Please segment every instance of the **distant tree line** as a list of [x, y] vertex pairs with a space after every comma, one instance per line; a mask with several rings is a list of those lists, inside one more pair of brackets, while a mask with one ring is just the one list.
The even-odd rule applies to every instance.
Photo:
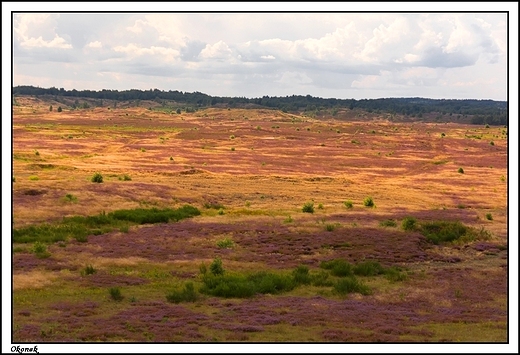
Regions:
[[134, 89], [121, 91], [104, 89], [99, 91], [85, 90], [66, 90], [62, 88], [43, 88], [31, 86], [18, 86], [13, 88], [13, 96], [20, 95], [41, 96], [46, 95], [98, 99], [100, 103], [104, 100], [119, 101], [133, 101], [150, 100], [160, 103], [170, 101], [194, 107], [209, 107], [214, 106], [237, 107], [263, 107], [281, 110], [285, 112], [316, 112], [322, 110], [330, 110], [335, 113], [339, 109], [355, 110], [353, 109], [363, 110], [370, 113], [386, 113], [414, 117], [420, 120], [425, 114], [435, 113], [443, 116], [447, 115], [454, 118], [470, 116], [473, 124], [508, 125], [508, 102], [502, 101], [466, 99], [461, 100], [416, 98], [397, 98], [363, 99], [359, 100], [351, 99], [321, 98], [308, 95], [296, 95], [281, 97], [264, 96], [260, 98], [232, 97], [225, 97], [211, 96], [200, 92], [164, 91], [156, 89], [144, 90], [138, 90]]

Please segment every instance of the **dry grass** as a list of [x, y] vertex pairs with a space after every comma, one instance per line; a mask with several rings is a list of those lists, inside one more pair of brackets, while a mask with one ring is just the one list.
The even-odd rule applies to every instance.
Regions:
[[[23, 303], [16, 298], [17, 292], [38, 288], [52, 300], [52, 284], [57, 281], [64, 283], [59, 295], [73, 295], [68, 301], [79, 304], [90, 298], [99, 304], [95, 321], [119, 324], [112, 316], [130, 307], [132, 296], [143, 302], [163, 302], [167, 288], [182, 287], [185, 280], [196, 280], [201, 262], [208, 266], [216, 255], [223, 257], [225, 269], [252, 272], [274, 268], [287, 270], [302, 262], [317, 269], [320, 261], [341, 257], [351, 260], [377, 255], [388, 263], [403, 264], [412, 272], [406, 282], [392, 283], [381, 277], [365, 280], [374, 291], [372, 296], [350, 295], [346, 301], [316, 287], [294, 289], [287, 299], [272, 298], [272, 309], [284, 316], [297, 315], [294, 326], [288, 321], [263, 326], [263, 331], [250, 332], [216, 328], [211, 321], [197, 321], [202, 338], [189, 326], [163, 341], [337, 341], [472, 341], [470, 328], [476, 323], [452, 326], [453, 336], [441, 329], [446, 322], [427, 309], [433, 305], [446, 308], [466, 307], [481, 317], [479, 330], [489, 331], [489, 341], [505, 339], [505, 330], [488, 322], [494, 309], [504, 310], [506, 250], [493, 254], [466, 246], [421, 246], [420, 236], [400, 229], [401, 219], [413, 215], [419, 220], [457, 219], [469, 226], [488, 229], [493, 235], [491, 243], [507, 246], [507, 184], [499, 178], [507, 175], [507, 139], [480, 140], [464, 138], [467, 130], [474, 134], [489, 134], [483, 127], [457, 124], [397, 123], [384, 120], [362, 121], [317, 120], [272, 110], [210, 109], [176, 115], [136, 107], [48, 112], [49, 102], [21, 97], [13, 110], [13, 168], [16, 181], [13, 185], [14, 227], [61, 220], [64, 216], [97, 214], [119, 209], [179, 207], [187, 203], [200, 208], [202, 215], [178, 226], [132, 227], [128, 233], [115, 232], [90, 238], [88, 243], [67, 243], [66, 247], [48, 246], [52, 257], [42, 261], [27, 253], [14, 253], [14, 310], [30, 308], [27, 304], [34, 303], [31, 314], [37, 314], [37, 322], [45, 323], [46, 304], [38, 308], [38, 297], [27, 291]], [[427, 329], [434, 334], [388, 335], [351, 322], [352, 333], [333, 332], [330, 328], [355, 320], [312, 321], [318, 313], [307, 316], [305, 307], [293, 309], [321, 291], [323, 297], [314, 303], [334, 316], [344, 301], [372, 305], [367, 312], [379, 313], [388, 305], [409, 309], [425, 321], [416, 329]], [[138, 275], [150, 283], [124, 286], [122, 292], [126, 299], [116, 306], [109, 302], [106, 290], [93, 291], [84, 285], [79, 271], [89, 263], [99, 270], [100, 282], [116, 282], [118, 275], [124, 275], [129, 283]], [[246, 302], [203, 300], [181, 309], [205, 314], [217, 323], [228, 314], [227, 308], [250, 305]], [[119, 330], [111, 335], [84, 335], [85, 340], [143, 341], [142, 333]], [[85, 330], [74, 330], [75, 341], [94, 328], [94, 318], [84, 317]], [[489, 299], [475, 299], [475, 287], [488, 288], [492, 294]], [[215, 242], [227, 238], [234, 240], [234, 249], [219, 249]], [[300, 211], [306, 201], [314, 201], [315, 213], [311, 215]], [[225, 205], [223, 216], [217, 210], [203, 208], [207, 202]], [[382, 229], [379, 222], [393, 218], [399, 227]], [[90, 178], [98, 170], [104, 177], [102, 184], [91, 183]], [[364, 208], [363, 199], [371, 195], [377, 208]], [[35, 334], [21, 332], [23, 339], [44, 341]], [[75, 204], [63, 202], [66, 193], [78, 197]], [[415, 326], [404, 321], [397, 326], [402, 332]], [[159, 308], [140, 304], [143, 314]], [[271, 307], [255, 304], [251, 313]], [[337, 226], [332, 232], [323, 230], [327, 223]], [[30, 324], [15, 313], [16, 323]], [[131, 181], [118, 180], [124, 173], [132, 177]], [[346, 209], [344, 201], [353, 201], [353, 209]], [[504, 324], [506, 318], [498, 314], [499, 323]], [[485, 218], [486, 212], [493, 215], [492, 222]], [[71, 339], [58, 334], [54, 339]], [[456, 173], [463, 166], [465, 174]], [[28, 180], [36, 174], [38, 181]]]

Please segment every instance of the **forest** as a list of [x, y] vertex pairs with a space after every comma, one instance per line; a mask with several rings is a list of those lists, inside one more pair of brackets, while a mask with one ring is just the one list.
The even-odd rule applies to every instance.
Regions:
[[85, 90], [66, 90], [62, 88], [43, 88], [31, 86], [17, 86], [12, 89], [13, 98], [20, 95], [41, 96], [53, 96], [58, 102], [60, 97], [70, 97], [96, 99], [99, 106], [103, 106], [103, 100], [108, 100], [113, 102], [128, 101], [134, 101], [138, 106], [140, 101], [154, 101], [164, 105], [168, 102], [173, 102], [184, 105], [188, 105], [194, 109], [208, 107], [248, 108], [267, 108], [276, 109], [286, 112], [317, 112], [321, 110], [331, 110], [333, 117], [338, 109], [359, 109], [370, 113], [408, 116], [420, 120], [427, 114], [435, 114], [452, 117], [454, 121], [457, 116], [471, 117], [469, 122], [475, 124], [508, 125], [508, 103], [504, 101], [465, 99], [451, 99], [403, 98], [353, 99], [323, 98], [306, 95], [294, 95], [282, 97], [266, 96], [256, 98], [211, 96], [200, 92], [165, 91], [156, 89], [144, 90], [133, 89], [120, 91], [103, 89], [99, 91]]

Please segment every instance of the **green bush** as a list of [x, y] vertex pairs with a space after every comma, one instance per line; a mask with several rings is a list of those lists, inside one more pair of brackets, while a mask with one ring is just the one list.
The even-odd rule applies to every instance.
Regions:
[[82, 274], [85, 275], [91, 275], [96, 273], [98, 271], [90, 264], [83, 269]]
[[47, 246], [44, 244], [38, 241], [34, 243], [32, 250], [37, 257], [40, 258], [46, 258], [50, 257], [51, 254], [47, 251]]
[[416, 229], [416, 224], [417, 220], [413, 217], [405, 217], [402, 222], [402, 229], [408, 231]]
[[341, 295], [345, 295], [349, 293], [359, 293], [363, 295], [368, 295], [372, 293], [369, 287], [364, 284], [354, 277], [353, 276], [338, 280], [338, 281], [334, 286], [334, 291]]
[[223, 275], [225, 271], [223, 267], [223, 264], [221, 259], [219, 258], [221, 257], [216, 257], [210, 265], [210, 270], [213, 275]]
[[396, 221], [395, 221], [392, 219], [387, 219], [389, 220], [381, 221], [379, 225], [382, 227], [396, 227], [397, 225]]
[[348, 200], [344, 202], [345, 207], [348, 209], [352, 209], [353, 207], [353, 202], [349, 200]]
[[333, 224], [329, 223], [328, 222], [325, 226], [326, 231], [330, 231], [328, 232], [335, 231], [333, 230], [337, 227]]
[[458, 173], [463, 174], [464, 174], [464, 170], [461, 166], [460, 168], [459, 166]]
[[229, 239], [230, 238], [225, 238], [225, 239], [217, 241], [216, 244], [218, 247], [222, 249], [233, 248], [234, 244], [233, 240]]
[[305, 203], [302, 209], [303, 212], [306, 213], [314, 213], [314, 203], [312, 202], [309, 202]]
[[119, 180], [122, 181], [130, 181], [132, 180], [130, 176], [126, 174], [123, 174], [125, 175], [119, 177]]
[[121, 291], [119, 287], [111, 287], [109, 290], [110, 297], [115, 301], [121, 301], [124, 297], [123, 295], [122, 297]]
[[353, 267], [353, 271], [355, 275], [362, 276], [374, 276], [385, 273], [385, 269], [379, 262], [373, 261], [366, 261], [357, 264]]
[[465, 235], [468, 230], [466, 226], [459, 222], [447, 221], [433, 221], [431, 222], [425, 222], [421, 224], [421, 231], [424, 236], [431, 242], [435, 244], [439, 244], [445, 242], [451, 242], [456, 240], [460, 238]]
[[211, 202], [212, 203], [207, 202], [202, 206], [207, 209], [217, 209], [215, 210], [223, 209], [225, 208], [223, 204], [219, 203]]
[[486, 219], [489, 220], [493, 220], [492, 214], [491, 213], [487, 213], [486, 215]]
[[103, 176], [98, 172], [97, 172], [92, 176], [91, 181], [95, 183], [102, 183], [103, 181]]
[[167, 301], [173, 303], [190, 302], [194, 302], [198, 300], [198, 295], [195, 290], [192, 282], [187, 282], [189, 283], [186, 283], [183, 290], [181, 291], [173, 290], [166, 295], [166, 297]]
[[352, 265], [346, 261], [342, 259], [333, 259], [335, 260], [321, 262], [320, 267], [327, 270], [330, 270], [332, 275], [340, 277], [350, 276], [354, 274], [353, 273]]
[[408, 275], [404, 272], [395, 267], [391, 267], [385, 270], [385, 277], [391, 282], [395, 282], [404, 281], [407, 279]]
[[306, 285], [311, 283], [311, 277], [309, 274], [309, 269], [307, 266], [303, 265], [299, 265], [294, 271], [293, 269], [292, 275], [295, 283], [298, 284], [302, 284]]
[[366, 199], [365, 197], [363, 204], [364, 202], [364, 206], [369, 207], [375, 207], [374, 201], [373, 201], [372, 197], [367, 197]]
[[66, 202], [70, 202], [75, 203], [78, 201], [77, 197], [71, 194], [66, 194], [64, 199], [65, 199]]
[[311, 279], [312, 285], [320, 287], [326, 287], [333, 286], [333, 281], [329, 279], [329, 273], [323, 270], [320, 270], [319, 272], [311, 276]]

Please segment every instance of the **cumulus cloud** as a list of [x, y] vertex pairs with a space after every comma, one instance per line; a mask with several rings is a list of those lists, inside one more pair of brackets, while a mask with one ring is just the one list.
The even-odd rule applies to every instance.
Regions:
[[[474, 76], [495, 72], [498, 79], [487, 85], [501, 89], [500, 96], [505, 97], [505, 61], [507, 54], [507, 26], [505, 14], [397, 14], [320, 14], [316, 13], [300, 14], [180, 14], [19, 14], [14, 16], [13, 29], [14, 62], [16, 66], [15, 85], [21, 77], [27, 85], [29, 66], [38, 63], [77, 62], [79, 72], [92, 72], [90, 77], [117, 75], [120, 83], [146, 82], [146, 76], [154, 76], [154, 83], [163, 83], [165, 89], [186, 90], [199, 84], [196, 90], [211, 93], [212, 87], [221, 92], [225, 84], [229, 93], [236, 89], [236, 95], [273, 95], [270, 91], [292, 95], [310, 93], [319, 97], [324, 93], [347, 97], [351, 94], [386, 92], [387, 96], [397, 92], [418, 96], [423, 88], [429, 93], [438, 85], [446, 95], [458, 95], [457, 87], [475, 88], [467, 73], [472, 72]], [[46, 64], [48, 75], [53, 76], [53, 69]], [[461, 82], [469, 85], [447, 85]], [[187, 87], [169, 87], [173, 84]]]

